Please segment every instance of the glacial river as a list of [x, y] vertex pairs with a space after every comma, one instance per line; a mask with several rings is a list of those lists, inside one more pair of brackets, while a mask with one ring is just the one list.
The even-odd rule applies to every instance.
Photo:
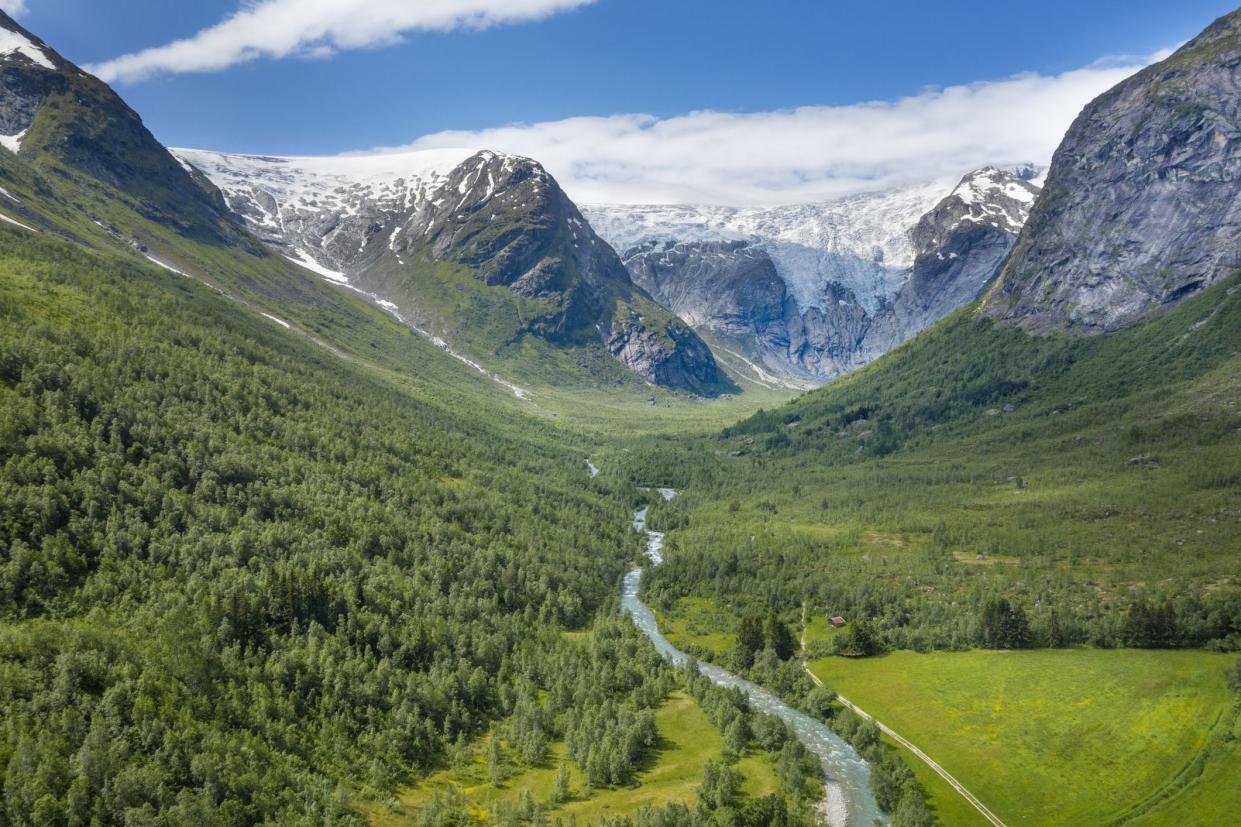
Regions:
[[[870, 827], [877, 821], [887, 821], [874, 799], [869, 784], [869, 767], [853, 748], [824, 724], [784, 703], [771, 692], [740, 677], [710, 664], [699, 663], [700, 671], [718, 685], [743, 689], [755, 709], [778, 717], [789, 725], [806, 748], [821, 761], [825, 778], [825, 796], [821, 809], [831, 827]], [[684, 663], [688, 656], [670, 643], [661, 633], [654, 613], [638, 597], [642, 568], [635, 567], [628, 572], [622, 582], [622, 610], [631, 615], [636, 626], [649, 638], [660, 653], [674, 663]], [[633, 526], [636, 531], [645, 531], [647, 538], [646, 553], [652, 565], [661, 564], [664, 534], [646, 529], [647, 508], [634, 514]], [[656, 489], [667, 501], [677, 494], [671, 489]]]

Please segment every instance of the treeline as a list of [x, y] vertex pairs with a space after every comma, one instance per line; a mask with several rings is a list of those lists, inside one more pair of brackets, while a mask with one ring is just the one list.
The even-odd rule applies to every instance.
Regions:
[[592, 787], [618, 786], [630, 782], [640, 757], [658, 743], [653, 711], [677, 682], [672, 672], [643, 637], [625, 619], [607, 619], [598, 623], [588, 658], [562, 664], [558, 669], [545, 675], [545, 698], [542, 713], [552, 724], [548, 735], [565, 739], [570, 756]]
[[[646, 683], [626, 671], [641, 652], [621, 640], [595, 675], [558, 645], [560, 629], [583, 627], [613, 595], [636, 541], [625, 528], [628, 505], [586, 482], [578, 451], [547, 439], [542, 427], [497, 410], [479, 418], [398, 388], [181, 279], [39, 239], [0, 250], [0, 825], [353, 823], [352, 788], [389, 793], [519, 706], [524, 685], [550, 686], [557, 703], [585, 709], [592, 699], [572, 700], [581, 688], [530, 677], [562, 672], [639, 693]], [[666, 690], [658, 683], [645, 689], [652, 700]]]
[[[879, 570], [835, 545], [807, 540], [779, 527], [691, 528], [665, 538], [665, 562], [643, 577], [644, 597], [649, 604], [668, 612], [682, 596], [707, 596], [736, 615], [769, 616], [806, 603], [821, 612], [846, 616], [851, 628], [818, 654], [865, 655], [898, 648], [918, 651], [1072, 646], [1203, 647], [1227, 651], [1241, 647], [1241, 594], [1228, 590], [1174, 596], [1098, 599], [1090, 578], [1074, 578], [1054, 561], [1011, 567], [970, 567], [932, 548]], [[684, 494], [688, 508], [694, 493]], [[736, 632], [736, 626], [719, 631]]]
[[[865, 721], [837, 702], [833, 690], [814, 686], [797, 659], [781, 657], [773, 647], [765, 646], [753, 653], [752, 665], [745, 667], [738, 662], [736, 650], [718, 655], [701, 653], [774, 692], [787, 702], [825, 723], [854, 747], [870, 766], [870, 784], [879, 806], [891, 815], [894, 827], [928, 827], [936, 822], [925, 800], [925, 795], [908, 766], [896, 750], [880, 741], [878, 729], [872, 721]], [[739, 735], [730, 735], [735, 729], [772, 751], [778, 746], [778, 731], [786, 731], [782, 722], [769, 716], [759, 716], [739, 727], [729, 705], [745, 702], [740, 690], [728, 690], [712, 687], [717, 700], [702, 699], [703, 707], [726, 735], [726, 745]], [[791, 740], [779, 748], [802, 754], [803, 772], [808, 776], [813, 770], [813, 758], [804, 752], [799, 741]], [[815, 770], [815, 796], [822, 797], [822, 782]], [[785, 797], [797, 800], [786, 781]], [[782, 779], [787, 756], [781, 752]], [[695, 823], [672, 821], [678, 825]], [[698, 684], [707, 680], [700, 676]]]
[[753, 666], [757, 654], [764, 649], [769, 649], [781, 660], [786, 660], [792, 657], [797, 650], [798, 645], [787, 625], [774, 613], [769, 613], [765, 621], [756, 615], [750, 614], [744, 615], [739, 621], [737, 631], [737, 641], [734, 653], [734, 662], [744, 670]]
[[829, 724], [835, 732], [851, 744], [869, 764], [871, 787], [879, 806], [891, 815], [891, 827], [930, 827], [937, 822], [925, 799], [925, 795], [908, 765], [894, 748], [880, 741], [880, 732], [873, 720], [864, 719], [844, 707], [833, 708]]
[[[685, 684], [713, 724], [724, 736], [724, 752], [721, 761], [707, 760], [694, 804], [672, 803], [659, 807], [644, 807], [634, 815], [599, 820], [600, 827], [806, 827], [815, 823], [813, 808], [823, 796], [823, 781], [819, 764], [780, 718], [755, 711], [741, 689], [719, 687], [699, 671], [696, 662], [690, 660], [681, 672]], [[778, 793], [754, 799], [742, 799], [739, 794], [742, 777], [732, 766], [753, 748], [775, 756], [780, 786]]]
[[[683, 680], [628, 620], [608, 611], [600, 615], [587, 635], [572, 641], [558, 635], [531, 640], [519, 647], [512, 658], [513, 672], [500, 693], [500, 711], [505, 717], [480, 744], [471, 744], [463, 734], [448, 752], [448, 762], [462, 783], [487, 783], [498, 787], [515, 774], [545, 765], [550, 744], [564, 740], [569, 758], [583, 776], [587, 790], [572, 790], [567, 764], [560, 765], [549, 798], [538, 801], [527, 793], [516, 800], [497, 799], [490, 814], [492, 825], [549, 824], [547, 813], [576, 794], [631, 784], [637, 767], [658, 743], [653, 712]], [[463, 795], [438, 791], [417, 816], [420, 825], [476, 824], [475, 810]], [[481, 768], [476, 757], [481, 748]]]
[[926, 802], [924, 793], [908, 766], [897, 751], [880, 740], [878, 730], [873, 721], [863, 720], [837, 702], [835, 692], [813, 685], [798, 662], [779, 658], [773, 649], [767, 648], [757, 654], [754, 665], [744, 673], [749, 679], [770, 689], [809, 715], [822, 721], [854, 747], [870, 766], [870, 786], [880, 807], [892, 816], [893, 827], [928, 827], [936, 822]]

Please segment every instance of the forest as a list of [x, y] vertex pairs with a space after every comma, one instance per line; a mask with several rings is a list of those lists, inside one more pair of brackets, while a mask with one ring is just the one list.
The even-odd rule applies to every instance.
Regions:
[[[405, 392], [360, 366], [335, 357], [188, 280], [49, 240], [15, 242], [0, 230], [0, 459], [0, 704], [0, 758], [4, 793], [0, 824], [313, 823], [358, 821], [351, 802], [360, 787], [380, 796], [446, 756], [450, 746], [510, 714], [525, 715], [529, 675], [553, 667], [559, 630], [586, 628], [609, 600], [637, 540], [625, 530], [627, 502], [581, 481], [580, 454], [513, 415], [470, 416]], [[573, 721], [571, 730], [603, 736], [632, 750], [629, 712], [610, 708]], [[625, 775], [623, 760], [599, 766], [610, 782]]]

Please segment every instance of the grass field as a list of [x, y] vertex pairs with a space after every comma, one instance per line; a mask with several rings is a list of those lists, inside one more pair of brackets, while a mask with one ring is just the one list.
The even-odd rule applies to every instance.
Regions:
[[717, 654], [729, 653], [736, 644], [736, 636], [732, 629], [737, 622], [736, 615], [719, 608], [714, 602], [706, 598], [688, 597], [679, 600], [671, 612], [657, 612], [660, 628], [669, 641], [680, 648], [695, 646]]
[[[710, 399], [648, 385], [637, 391], [628, 386], [589, 388], [560, 388], [527, 382], [531, 399], [520, 407], [526, 413], [556, 423], [568, 431], [581, 434], [583, 440], [614, 452], [624, 450], [626, 440], [640, 440], [652, 436], [713, 433], [760, 408], [775, 406], [787, 401], [794, 395], [791, 391], [746, 387], [743, 393]], [[655, 397], [656, 405], [648, 404], [651, 396]]]
[[[572, 799], [559, 807], [544, 810], [550, 817], [575, 818], [580, 825], [594, 824], [600, 817], [630, 814], [645, 804], [660, 805], [670, 802], [694, 803], [706, 760], [721, 757], [723, 739], [691, 697], [677, 692], [657, 711], [656, 720], [661, 742], [651, 760], [638, 773], [634, 787], [587, 790], [581, 773], [570, 762]], [[454, 787], [464, 793], [476, 817], [486, 824], [493, 804], [504, 799], [516, 804], [527, 790], [537, 804], [547, 804], [565, 747], [561, 742], [553, 745], [543, 766], [518, 769], [497, 788], [488, 782], [482, 760], [483, 744], [479, 744], [474, 762], [461, 770], [442, 770], [400, 794], [395, 807], [368, 802], [361, 807], [372, 825], [379, 827], [398, 827], [415, 823], [417, 815], [437, 790], [446, 792]], [[772, 758], [766, 753], [752, 752], [738, 761], [734, 768], [743, 774], [742, 797], [758, 797], [777, 792], [780, 786]]]
[[[1223, 814], [1241, 812], [1241, 742], [1237, 741], [1239, 701], [1225, 686], [1223, 673], [1236, 657], [1201, 651], [1053, 650], [919, 654], [900, 652], [874, 659], [825, 658], [812, 662], [811, 669], [827, 684], [916, 744], [956, 777], [1009, 825], [1134, 823], [1170, 825], [1219, 824]], [[947, 825], [981, 823], [956, 794], [924, 768], [914, 767], [942, 821]]]
[[807, 650], [812, 653], [816, 647], [828, 644], [834, 638], [845, 633], [846, 627], [837, 628], [830, 625], [828, 621], [828, 614], [822, 610], [809, 613], [804, 629], [804, 640]]

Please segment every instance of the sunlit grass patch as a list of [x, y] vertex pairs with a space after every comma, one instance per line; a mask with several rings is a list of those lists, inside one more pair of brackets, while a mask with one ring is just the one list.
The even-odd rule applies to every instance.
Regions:
[[[868, 659], [824, 658], [811, 663], [812, 670], [827, 684], [900, 733], [935, 759], [1010, 825], [1060, 824], [1099, 825], [1124, 815], [1162, 824], [1211, 824], [1219, 821], [1176, 821], [1177, 815], [1190, 811], [1222, 813], [1237, 796], [1236, 786], [1210, 781], [1241, 773], [1241, 749], [1221, 737], [1236, 725], [1238, 699], [1225, 686], [1223, 675], [1236, 656], [1194, 651], [1169, 651], [1073, 649], [1004, 652], [979, 651], [922, 655], [906, 652]], [[928, 786], [932, 802], [944, 816], [959, 809], [948, 789]], [[1201, 767], [1191, 766], [1202, 755]]]

